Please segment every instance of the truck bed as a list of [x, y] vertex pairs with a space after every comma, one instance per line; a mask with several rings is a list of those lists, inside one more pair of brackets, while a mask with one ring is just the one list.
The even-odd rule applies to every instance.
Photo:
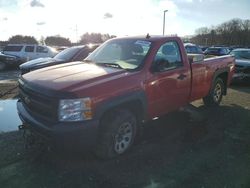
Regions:
[[233, 73], [234, 65], [234, 57], [230, 56], [231, 55], [228, 55], [224, 56], [219, 56], [203, 59], [205, 60], [196, 63], [192, 63], [191, 65], [192, 77], [192, 84], [190, 97], [190, 101], [192, 101], [202, 98], [200, 97], [205, 97], [209, 92], [212, 84], [216, 76], [215, 73], [217, 74], [220, 72], [224, 71], [228, 72], [229, 76], [225, 74], [225, 81], [227, 85], [229, 85], [231, 81]]

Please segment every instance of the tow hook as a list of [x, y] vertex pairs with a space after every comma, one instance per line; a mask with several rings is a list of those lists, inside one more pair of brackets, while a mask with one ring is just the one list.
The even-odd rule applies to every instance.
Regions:
[[28, 128], [28, 125], [24, 124], [20, 125], [18, 127], [19, 130], [24, 130]]
[[[50, 147], [45, 145], [46, 143], [36, 134], [32, 131], [30, 130], [30, 126], [27, 124], [21, 124], [23, 125], [19, 125], [18, 128], [21, 132], [22, 131], [24, 142], [24, 147], [25, 149], [29, 149], [33, 148], [38, 147], [42, 150], [44, 151], [44, 149], [48, 151], [50, 151]], [[47, 148], [44, 148], [45, 147]]]
[[24, 145], [25, 148], [27, 149], [31, 147], [35, 144], [35, 138], [33, 134], [29, 131], [29, 126], [26, 124], [21, 124], [23, 125], [19, 125], [18, 128], [20, 131], [23, 131]]

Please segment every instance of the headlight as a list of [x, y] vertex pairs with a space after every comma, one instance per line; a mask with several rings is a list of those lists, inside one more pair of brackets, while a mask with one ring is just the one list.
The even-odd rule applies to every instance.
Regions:
[[59, 121], [79, 121], [88, 120], [92, 119], [92, 112], [91, 105], [92, 103], [90, 98], [83, 98], [79, 99], [69, 99], [61, 100], [60, 99], [58, 112], [59, 116]]

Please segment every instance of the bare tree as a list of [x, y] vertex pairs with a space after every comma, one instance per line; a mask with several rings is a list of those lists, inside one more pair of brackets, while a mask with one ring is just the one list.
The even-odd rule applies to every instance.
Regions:
[[195, 33], [197, 34], [190, 40], [193, 42], [202, 45], [224, 45], [233, 46], [231, 45], [240, 46], [250, 46], [250, 20], [248, 20], [236, 19], [236, 18], [229, 21], [223, 23], [214, 27], [208, 28], [206, 27], [198, 28]]

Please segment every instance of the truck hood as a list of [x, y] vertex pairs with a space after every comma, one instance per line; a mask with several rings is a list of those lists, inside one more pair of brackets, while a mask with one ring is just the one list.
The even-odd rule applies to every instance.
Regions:
[[246, 66], [250, 66], [250, 60], [244, 59], [236, 59], [235, 64], [237, 65]]
[[22, 64], [18, 67], [20, 67], [20, 69], [31, 69], [38, 66], [46, 64], [50, 64], [56, 61], [55, 59], [48, 57], [46, 58], [40, 58], [32, 60]]
[[122, 69], [101, 66], [93, 63], [73, 62], [69, 62], [71, 63], [66, 63], [36, 70], [29, 73], [23, 75], [23, 79], [30, 84], [51, 90], [62, 91], [72, 92], [77, 90], [77, 88], [84, 86], [88, 87], [91, 86], [119, 78], [125, 76], [128, 72]]

